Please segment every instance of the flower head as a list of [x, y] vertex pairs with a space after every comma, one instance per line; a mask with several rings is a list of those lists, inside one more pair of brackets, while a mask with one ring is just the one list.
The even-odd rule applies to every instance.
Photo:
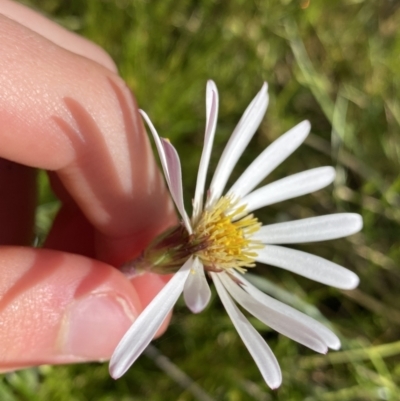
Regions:
[[277, 360], [264, 340], [248, 321], [236, 305], [237, 303], [268, 326], [317, 352], [326, 353], [328, 348], [339, 349], [340, 342], [336, 335], [317, 321], [261, 292], [244, 278], [244, 273], [258, 262], [280, 267], [322, 283], [343, 289], [352, 289], [358, 285], [358, 277], [347, 269], [320, 257], [279, 245], [320, 241], [343, 237], [359, 231], [363, 224], [358, 214], [342, 213], [262, 226], [252, 212], [265, 206], [313, 192], [332, 183], [336, 174], [332, 167], [320, 167], [289, 176], [257, 189], [258, 184], [299, 146], [309, 133], [310, 124], [305, 120], [287, 132], [269, 146], [257, 157], [228, 191], [222, 195], [232, 170], [261, 122], [268, 104], [267, 84], [263, 86], [246, 110], [230, 138], [221, 156], [209, 188], [205, 197], [205, 182], [215, 133], [218, 110], [218, 93], [214, 82], [208, 81], [206, 97], [206, 128], [204, 145], [199, 167], [191, 219], [184, 208], [180, 160], [175, 149], [169, 141], [159, 137], [147, 114], [141, 112], [153, 135], [160, 157], [165, 177], [175, 204], [182, 218], [182, 224], [169, 230], [154, 241], [139, 259], [127, 264], [126, 269], [133, 269], [136, 273], [149, 270], [161, 273], [175, 273], [173, 277], [136, 320], [118, 345], [111, 359], [110, 372], [115, 379], [123, 375], [146, 347], [182, 293], [187, 306], [194, 313], [200, 313], [209, 302], [211, 293], [205, 274], [210, 277], [229, 316], [268, 385], [273, 389], [281, 384], [281, 373]]

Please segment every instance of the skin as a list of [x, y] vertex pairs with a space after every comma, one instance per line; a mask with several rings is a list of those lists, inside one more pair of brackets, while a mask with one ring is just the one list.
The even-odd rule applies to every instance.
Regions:
[[[167, 277], [148, 274], [129, 281], [115, 267], [136, 256], [158, 234], [176, 222], [176, 216], [162, 177], [158, 170], [133, 96], [119, 76], [111, 58], [98, 46], [60, 27], [19, 4], [4, 0], [0, 0], [0, 200], [0, 372], [35, 365], [108, 359], [122, 336], [137, 316], [165, 284]], [[31, 248], [36, 199], [36, 168], [48, 170], [53, 189], [63, 203], [43, 249]], [[166, 329], [166, 322], [159, 333]]]

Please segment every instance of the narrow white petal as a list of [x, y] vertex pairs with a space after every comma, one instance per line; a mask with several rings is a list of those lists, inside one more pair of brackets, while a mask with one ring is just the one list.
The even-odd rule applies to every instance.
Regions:
[[143, 118], [146, 122], [151, 132], [159, 155], [165, 178], [166, 178], [168, 185], [170, 185], [170, 176], [169, 172], [168, 165], [164, 149], [160, 137], [157, 132], [155, 128], [147, 114], [147, 113], [140, 109], [139, 111]]
[[233, 271], [233, 274], [241, 283], [242, 288], [254, 298], [266, 305], [268, 305], [283, 314], [305, 324], [322, 338], [329, 348], [337, 350], [341, 346], [339, 338], [330, 330], [322, 324], [314, 319], [299, 311], [271, 297], [258, 289], [248, 281], [244, 279], [243, 275]]
[[139, 111], [146, 122], [153, 136], [157, 148], [164, 173], [171, 195], [178, 210], [182, 218], [186, 228], [191, 235], [192, 231], [190, 221], [184, 208], [184, 204], [182, 190], [182, 183], [180, 162], [179, 157], [174, 147], [167, 141], [159, 136], [155, 128], [147, 114], [142, 110]]
[[357, 275], [351, 271], [337, 264], [315, 255], [300, 251], [279, 246], [271, 245], [267, 245], [263, 250], [257, 250], [258, 255], [256, 259], [259, 262], [279, 267], [324, 284], [341, 289], [354, 289], [359, 283], [359, 279]]
[[301, 320], [293, 318], [289, 315], [281, 313], [279, 309], [275, 309], [270, 303], [264, 303], [257, 298], [253, 297], [246, 292], [227, 275], [221, 275], [220, 278], [225, 287], [233, 298], [238, 303], [250, 313], [262, 322], [273, 329], [297, 342], [298, 342], [320, 353], [326, 353], [328, 349], [323, 338], [321, 338], [319, 334], [313, 330], [305, 323]]
[[251, 191], [271, 172], [296, 150], [306, 138], [310, 130], [310, 123], [307, 121], [303, 121], [288, 131], [277, 139], [264, 150], [251, 164], [238, 179], [228, 192], [228, 194], [236, 195], [239, 197], [243, 197]]
[[333, 167], [328, 166], [312, 169], [286, 177], [258, 189], [244, 197], [240, 203], [241, 204], [246, 204], [246, 211], [250, 212], [266, 206], [313, 192], [325, 187], [333, 182], [335, 177], [335, 171]]
[[355, 233], [361, 230], [362, 226], [362, 219], [360, 215], [352, 213], [336, 213], [338, 214], [327, 215], [280, 223], [263, 226], [253, 237], [261, 241], [266, 244], [287, 244], [313, 242], [328, 240], [344, 237]]
[[218, 276], [220, 273], [210, 273], [213, 279], [218, 293], [221, 300], [237, 331], [248, 350], [252, 356], [260, 371], [264, 379], [269, 386], [274, 389], [280, 386], [282, 379], [280, 367], [274, 355], [269, 347], [261, 336], [248, 321], [231, 299], [225, 289]]
[[210, 197], [207, 202], [207, 205], [212, 205], [216, 200], [220, 198], [229, 177], [235, 165], [253, 136], [261, 122], [267, 109], [268, 101], [267, 85], [265, 82], [263, 86], [246, 110], [231, 136], [223, 152], [218, 164], [210, 186]]
[[193, 313], [200, 313], [207, 305], [211, 297], [211, 291], [205, 276], [203, 265], [201, 263], [196, 257], [192, 266], [191, 273], [185, 283], [184, 290], [184, 299], [187, 306]]
[[180, 269], [139, 316], [121, 340], [114, 352], [111, 358], [109, 368], [111, 376], [115, 379], [121, 377], [136, 360], [151, 341], [159, 328], [171, 310], [181, 294], [193, 263], [193, 258], [190, 258]]
[[196, 221], [200, 214], [203, 206], [204, 191], [209, 162], [215, 134], [218, 114], [218, 92], [215, 83], [211, 80], [207, 82], [206, 99], [206, 127], [205, 136], [202, 154], [198, 171], [195, 194], [193, 205], [193, 220]]
[[171, 195], [182, 218], [186, 228], [191, 235], [192, 233], [192, 229], [191, 225], [190, 220], [185, 210], [183, 197], [181, 168], [179, 156], [176, 150], [172, 144], [168, 141], [163, 138], [161, 138], [163, 148], [164, 148], [166, 159], [168, 166], [170, 181], [169, 186]]

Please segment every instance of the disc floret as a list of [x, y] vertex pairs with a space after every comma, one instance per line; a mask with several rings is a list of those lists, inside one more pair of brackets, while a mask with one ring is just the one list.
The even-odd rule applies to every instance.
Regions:
[[253, 234], [258, 231], [261, 225], [256, 217], [245, 213], [246, 205], [237, 206], [238, 202], [229, 196], [223, 196], [211, 207], [203, 211], [198, 221], [194, 226], [194, 231], [192, 237], [194, 242], [198, 244], [203, 244], [195, 254], [200, 258], [206, 270], [218, 272], [233, 268], [241, 272], [245, 271], [247, 267], [255, 267], [254, 261], [257, 256], [256, 250], [265, 247], [259, 242], [251, 239]]

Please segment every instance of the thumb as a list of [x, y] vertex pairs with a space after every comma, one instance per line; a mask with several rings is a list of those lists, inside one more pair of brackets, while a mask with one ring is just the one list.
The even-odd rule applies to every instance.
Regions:
[[[89, 360], [103, 360], [109, 358], [120, 339], [141, 311], [143, 306], [133, 285], [120, 273], [114, 268], [104, 263], [81, 256], [55, 251], [41, 250], [19, 247], [0, 247], [0, 321], [2, 329], [0, 333], [0, 342], [2, 350], [0, 357], [0, 372], [33, 365], [77, 362]], [[156, 294], [165, 283], [156, 276], [150, 276], [147, 284], [145, 278], [141, 285], [148, 288], [150, 293]]]

